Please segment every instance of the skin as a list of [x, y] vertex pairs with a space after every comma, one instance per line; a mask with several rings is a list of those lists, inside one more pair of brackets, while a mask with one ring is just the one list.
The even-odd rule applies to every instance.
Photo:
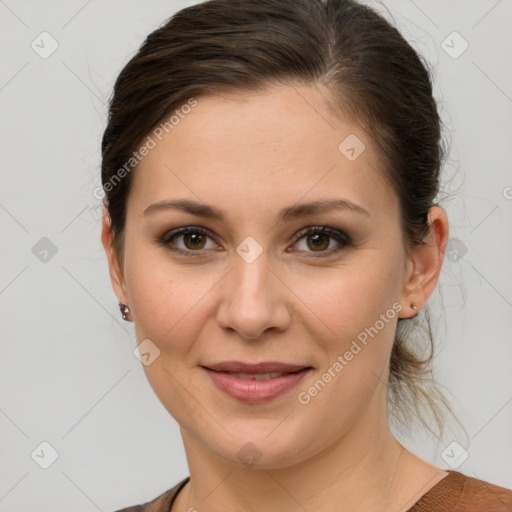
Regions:
[[[448, 219], [442, 207], [431, 207], [427, 245], [404, 250], [397, 195], [383, 177], [379, 156], [370, 137], [356, 125], [332, 114], [326, 103], [326, 92], [316, 87], [278, 85], [257, 93], [235, 93], [199, 97], [197, 106], [142, 159], [135, 172], [127, 206], [123, 261], [119, 262], [113, 249], [109, 217], [105, 208], [101, 238], [108, 260], [112, 284], [119, 301], [129, 306], [139, 342], [149, 338], [161, 353], [144, 371], [158, 398], [180, 426], [192, 480], [178, 495], [172, 511], [254, 511], [339, 510], [406, 510], [448, 473], [405, 450], [389, 431], [386, 404], [388, 363], [398, 318], [412, 317], [421, 309], [436, 286], [448, 237]], [[264, 404], [244, 404], [220, 392], [200, 365], [228, 360], [279, 361], [315, 367], [295, 388]], [[308, 404], [300, 404], [296, 395], [312, 386], [360, 334], [397, 302], [403, 307]], [[346, 208], [278, 222], [277, 213], [286, 206], [327, 198], [345, 198], [368, 210], [367, 216]], [[144, 216], [144, 210], [155, 202], [187, 198], [225, 210], [225, 222], [171, 209]], [[307, 235], [295, 242], [293, 235], [306, 227], [326, 225], [350, 235], [351, 243], [346, 247], [325, 234], [318, 249]], [[185, 257], [158, 243], [158, 237], [184, 226], [203, 227], [212, 234], [206, 237], [177, 236], [173, 245], [197, 255]], [[367, 147], [355, 161], [349, 161], [337, 148], [349, 134], [356, 134]], [[249, 264], [235, 250], [250, 235], [264, 252]], [[250, 441], [257, 449], [260, 459], [250, 467], [239, 460], [238, 452]]]

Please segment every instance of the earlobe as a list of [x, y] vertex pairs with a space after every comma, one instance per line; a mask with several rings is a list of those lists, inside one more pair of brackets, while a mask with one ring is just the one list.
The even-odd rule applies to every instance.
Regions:
[[407, 267], [407, 273], [402, 293], [401, 302], [404, 306], [400, 315], [401, 318], [408, 318], [414, 316], [425, 304], [435, 288], [441, 271], [445, 249], [447, 244], [449, 231], [447, 215], [444, 209], [438, 206], [432, 206], [429, 211], [428, 216], [429, 230], [424, 239], [424, 244], [412, 248]]
[[102, 224], [101, 239], [107, 258], [111, 283], [120, 303], [126, 303], [126, 293], [124, 283], [123, 271], [119, 263], [113, 242], [113, 235], [111, 227], [111, 218], [105, 205], [103, 205]]

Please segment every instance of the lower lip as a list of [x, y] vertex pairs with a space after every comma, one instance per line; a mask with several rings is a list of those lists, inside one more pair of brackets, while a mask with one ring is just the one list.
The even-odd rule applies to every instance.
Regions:
[[203, 367], [218, 388], [233, 398], [246, 403], [253, 404], [262, 403], [273, 399], [294, 387], [313, 369], [306, 368], [297, 372], [282, 375], [282, 376], [265, 380], [258, 380], [252, 379], [246, 380], [240, 379], [233, 375], [226, 373], [214, 371]]

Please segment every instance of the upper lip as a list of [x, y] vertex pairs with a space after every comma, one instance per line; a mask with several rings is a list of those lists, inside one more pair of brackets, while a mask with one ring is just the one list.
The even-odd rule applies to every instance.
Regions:
[[239, 361], [225, 361], [213, 364], [203, 365], [203, 367], [216, 371], [220, 371], [237, 373], [256, 374], [275, 372], [287, 372], [289, 373], [298, 371], [306, 368], [310, 368], [309, 366], [305, 365], [290, 364], [272, 361], [256, 363], [257, 364], [252, 364]]

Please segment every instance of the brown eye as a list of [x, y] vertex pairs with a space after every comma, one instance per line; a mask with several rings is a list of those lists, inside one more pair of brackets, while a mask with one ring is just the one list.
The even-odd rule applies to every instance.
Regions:
[[[318, 253], [319, 256], [325, 255], [326, 256], [331, 255], [340, 251], [351, 245], [351, 240], [349, 236], [337, 229], [326, 227], [314, 226], [303, 230], [295, 236], [296, 241], [294, 245], [298, 247], [299, 252], [312, 253]], [[180, 253], [186, 256], [200, 256], [205, 250], [214, 249], [217, 247], [213, 240], [213, 238], [207, 231], [200, 228], [186, 227], [170, 232], [157, 240], [162, 245], [172, 251]], [[302, 242], [304, 247], [299, 247]], [[209, 239], [211, 245], [208, 246]]]
[[191, 250], [198, 249], [203, 249], [206, 240], [206, 236], [204, 234], [195, 232], [186, 233], [181, 235], [183, 237], [183, 241], [186, 248]]
[[329, 245], [329, 241], [330, 237], [324, 234], [315, 233], [307, 236], [306, 240], [307, 240], [308, 247], [314, 250], [322, 250], [327, 249]]
[[327, 227], [314, 226], [310, 228], [306, 228], [296, 235], [296, 246], [299, 251], [310, 253], [320, 253], [320, 255], [330, 255], [342, 250], [351, 244], [350, 237], [339, 230]]
[[[158, 240], [159, 243], [169, 249], [187, 255], [199, 256], [204, 250], [213, 249], [217, 247], [209, 233], [199, 228], [181, 228], [181, 229], [170, 232], [166, 234]], [[210, 239], [210, 246], [207, 245]]]

